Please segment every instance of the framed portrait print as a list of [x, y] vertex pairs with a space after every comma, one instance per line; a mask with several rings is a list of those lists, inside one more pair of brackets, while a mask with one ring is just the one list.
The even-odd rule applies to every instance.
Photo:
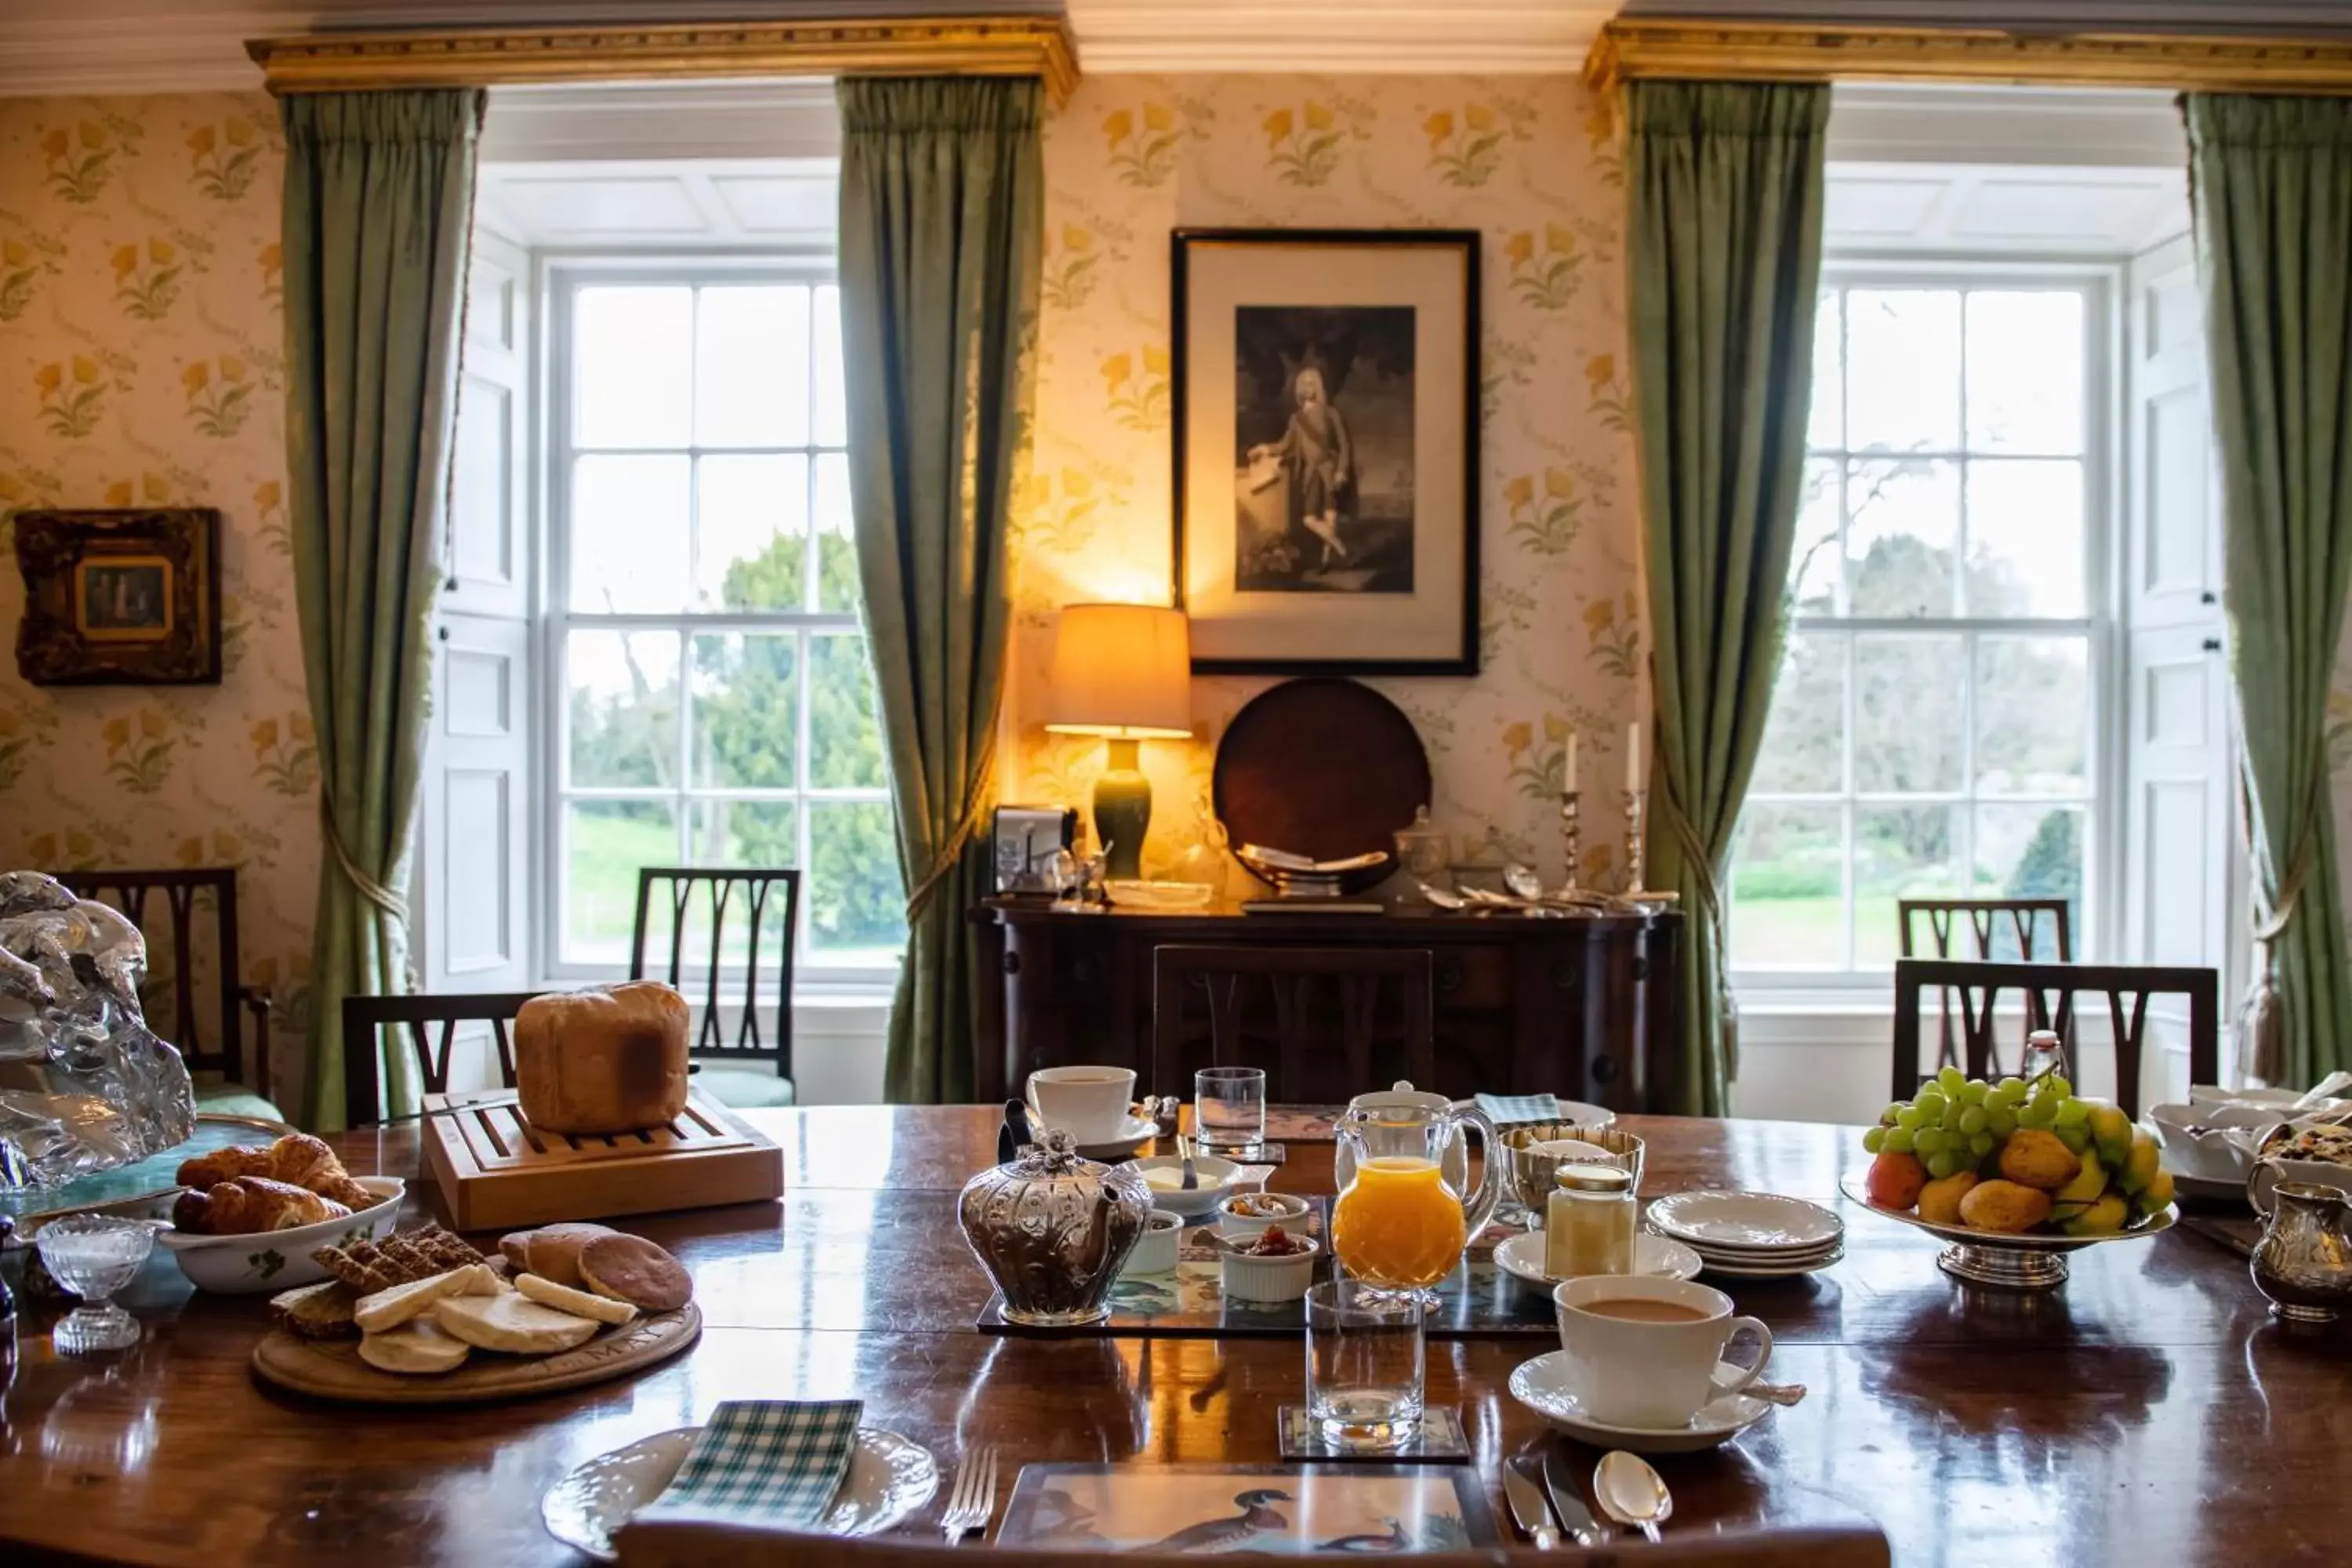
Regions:
[[1194, 670], [1204, 673], [1475, 675], [1477, 666], [1479, 236], [1473, 230], [1176, 230], [1172, 243], [1175, 570], [1179, 599], [1190, 616]]
[[33, 684], [215, 684], [221, 679], [219, 513], [211, 508], [88, 510], [27, 510], [16, 515], [16, 554], [27, 595], [16, 646], [19, 672]]

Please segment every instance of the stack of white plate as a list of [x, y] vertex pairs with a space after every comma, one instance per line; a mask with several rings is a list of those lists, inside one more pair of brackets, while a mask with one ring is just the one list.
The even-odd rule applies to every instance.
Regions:
[[1649, 1206], [1648, 1224], [1654, 1231], [1686, 1245], [1700, 1257], [1705, 1273], [1737, 1279], [1793, 1278], [1825, 1268], [1843, 1258], [1844, 1226], [1834, 1213], [1804, 1200], [1772, 1194], [1735, 1192], [1687, 1192], [1659, 1198]]

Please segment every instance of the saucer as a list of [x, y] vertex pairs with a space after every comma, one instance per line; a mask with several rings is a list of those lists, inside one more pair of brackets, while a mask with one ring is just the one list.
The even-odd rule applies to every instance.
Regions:
[[1825, 1253], [1786, 1261], [1753, 1262], [1743, 1260], [1725, 1261], [1718, 1256], [1703, 1258], [1703, 1273], [1732, 1279], [1766, 1279], [1799, 1278], [1831, 1267], [1843, 1259], [1845, 1251], [1841, 1244]]
[[[1702, 1260], [1696, 1252], [1678, 1242], [1659, 1236], [1641, 1232], [1636, 1236], [1633, 1274], [1688, 1280], [1701, 1272]], [[1545, 1239], [1542, 1232], [1530, 1231], [1508, 1238], [1496, 1246], [1494, 1259], [1498, 1268], [1522, 1280], [1547, 1290], [1557, 1281], [1543, 1271]]]
[[[1119, 1160], [1130, 1156], [1143, 1144], [1157, 1135], [1157, 1124], [1150, 1119], [1129, 1115], [1110, 1139], [1097, 1142], [1082, 1142], [1076, 1145], [1076, 1152], [1087, 1158]], [[1040, 1136], [1055, 1125], [1042, 1117], [1032, 1105], [1028, 1113], [1033, 1133]]]
[[[1769, 1403], [1739, 1393], [1713, 1400], [1681, 1426], [1666, 1429], [1629, 1427], [1601, 1421], [1589, 1415], [1567, 1386], [1568, 1352], [1556, 1350], [1519, 1364], [1509, 1376], [1509, 1390], [1515, 1398], [1553, 1426], [1581, 1441], [1601, 1448], [1620, 1448], [1644, 1453], [1684, 1453], [1713, 1448], [1739, 1435], [1772, 1410]], [[1719, 1363], [1716, 1375], [1736, 1374], [1745, 1369]]]
[[1790, 1256], [1814, 1253], [1843, 1239], [1843, 1223], [1830, 1210], [1801, 1199], [1761, 1192], [1691, 1191], [1669, 1194], [1653, 1201], [1646, 1215], [1650, 1225], [1661, 1232], [1716, 1255], [1749, 1254], [1759, 1263], [1784, 1261]]
[[[639, 1510], [655, 1500], [677, 1476], [701, 1428], [690, 1426], [657, 1434], [582, 1463], [546, 1493], [541, 1505], [542, 1523], [553, 1537], [600, 1563], [614, 1562], [611, 1535]], [[845, 1474], [817, 1531], [835, 1536], [862, 1536], [883, 1531], [928, 1502], [938, 1488], [937, 1462], [925, 1447], [885, 1428], [860, 1426]]]

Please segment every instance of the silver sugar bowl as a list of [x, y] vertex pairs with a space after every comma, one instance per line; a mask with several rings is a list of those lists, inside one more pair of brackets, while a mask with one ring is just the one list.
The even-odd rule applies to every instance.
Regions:
[[964, 1239], [1002, 1293], [1001, 1313], [1007, 1322], [1032, 1327], [1074, 1327], [1099, 1321], [1108, 1315], [1107, 1298], [1125, 1260], [1143, 1234], [1152, 1201], [1140, 1173], [1130, 1168], [1114, 1168], [1080, 1157], [1066, 1130], [1047, 1129], [1035, 1145], [1023, 1147], [1013, 1161], [980, 1172], [964, 1185], [957, 1206]]

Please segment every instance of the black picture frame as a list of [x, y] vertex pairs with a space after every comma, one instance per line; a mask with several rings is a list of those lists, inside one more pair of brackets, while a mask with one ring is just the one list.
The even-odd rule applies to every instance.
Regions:
[[220, 512], [208, 507], [88, 510], [26, 509], [15, 515], [15, 554], [26, 588], [26, 606], [16, 645], [18, 671], [34, 685], [207, 685], [222, 679]]
[[[1479, 567], [1481, 433], [1481, 236], [1475, 229], [1256, 229], [1202, 227], [1172, 230], [1171, 256], [1172, 511], [1171, 568], [1175, 604], [1193, 612], [1193, 673], [1223, 674], [1475, 677], [1479, 671]], [[1457, 254], [1461, 286], [1460, 395], [1459, 610], [1452, 643], [1444, 651], [1408, 655], [1220, 654], [1202, 648], [1218, 638], [1189, 599], [1188, 521], [1194, 497], [1189, 494], [1188, 461], [1194, 449], [1192, 350], [1195, 252], [1203, 247], [1448, 249]], [[1286, 298], [1267, 300], [1268, 306], [1312, 307], [1315, 301]], [[1368, 596], [1367, 616], [1383, 617], [1388, 606]]]

